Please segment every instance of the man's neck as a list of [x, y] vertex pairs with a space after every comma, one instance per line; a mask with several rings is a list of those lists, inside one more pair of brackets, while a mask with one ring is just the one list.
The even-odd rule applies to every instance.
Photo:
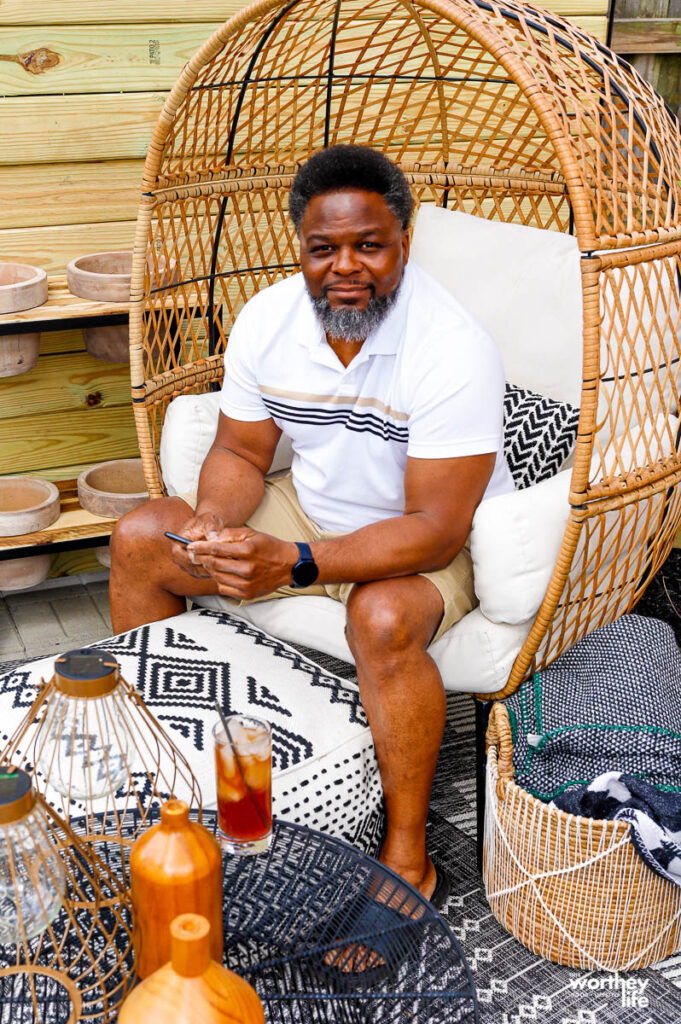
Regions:
[[349, 340], [337, 338], [332, 336], [327, 331], [326, 336], [327, 342], [345, 368], [346, 368], [359, 352], [366, 339], [354, 340]]

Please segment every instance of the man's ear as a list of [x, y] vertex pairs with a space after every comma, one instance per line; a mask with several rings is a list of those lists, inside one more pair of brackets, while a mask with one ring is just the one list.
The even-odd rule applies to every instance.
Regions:
[[403, 261], [405, 265], [408, 261], [410, 249], [411, 239], [409, 230], [408, 228], [403, 231], [402, 236], [402, 245]]

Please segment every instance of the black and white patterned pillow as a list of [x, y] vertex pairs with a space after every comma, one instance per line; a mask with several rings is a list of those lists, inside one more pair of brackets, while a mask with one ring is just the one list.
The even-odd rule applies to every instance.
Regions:
[[507, 383], [504, 400], [504, 451], [516, 488], [523, 489], [555, 475], [569, 456], [576, 442], [579, 410], [570, 404], [557, 401]]

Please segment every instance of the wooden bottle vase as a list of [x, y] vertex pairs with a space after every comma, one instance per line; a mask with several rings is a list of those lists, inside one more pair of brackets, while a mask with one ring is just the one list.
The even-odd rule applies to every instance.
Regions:
[[222, 905], [222, 863], [220, 846], [207, 829], [189, 820], [188, 805], [181, 800], [171, 800], [161, 806], [161, 822], [144, 832], [133, 846], [130, 859], [130, 879], [134, 918], [133, 938], [138, 976], [144, 979], [170, 960], [171, 952], [170, 924], [178, 915], [190, 913], [203, 915], [210, 922], [210, 949], [213, 959], [221, 964], [223, 945]]
[[171, 923], [171, 961], [156, 971], [130, 994], [123, 1004], [117, 1024], [210, 1024], [266, 1024], [263, 1008], [256, 991], [243, 979], [211, 959], [210, 940], [211, 927], [207, 919], [196, 914], [183, 914]]

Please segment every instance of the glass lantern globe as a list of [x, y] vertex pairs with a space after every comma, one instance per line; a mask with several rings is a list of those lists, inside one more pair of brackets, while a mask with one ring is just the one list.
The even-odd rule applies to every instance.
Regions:
[[29, 942], [51, 924], [62, 907], [66, 885], [64, 865], [56, 848], [49, 838], [47, 821], [42, 807], [37, 804], [30, 776], [24, 771], [3, 766], [0, 770], [0, 946]]
[[38, 767], [52, 788], [69, 799], [93, 801], [116, 793], [129, 779], [136, 760], [136, 751], [128, 724], [124, 695], [118, 663], [109, 652], [85, 649], [68, 652], [55, 660], [54, 695], [48, 703], [36, 737], [36, 759]]

